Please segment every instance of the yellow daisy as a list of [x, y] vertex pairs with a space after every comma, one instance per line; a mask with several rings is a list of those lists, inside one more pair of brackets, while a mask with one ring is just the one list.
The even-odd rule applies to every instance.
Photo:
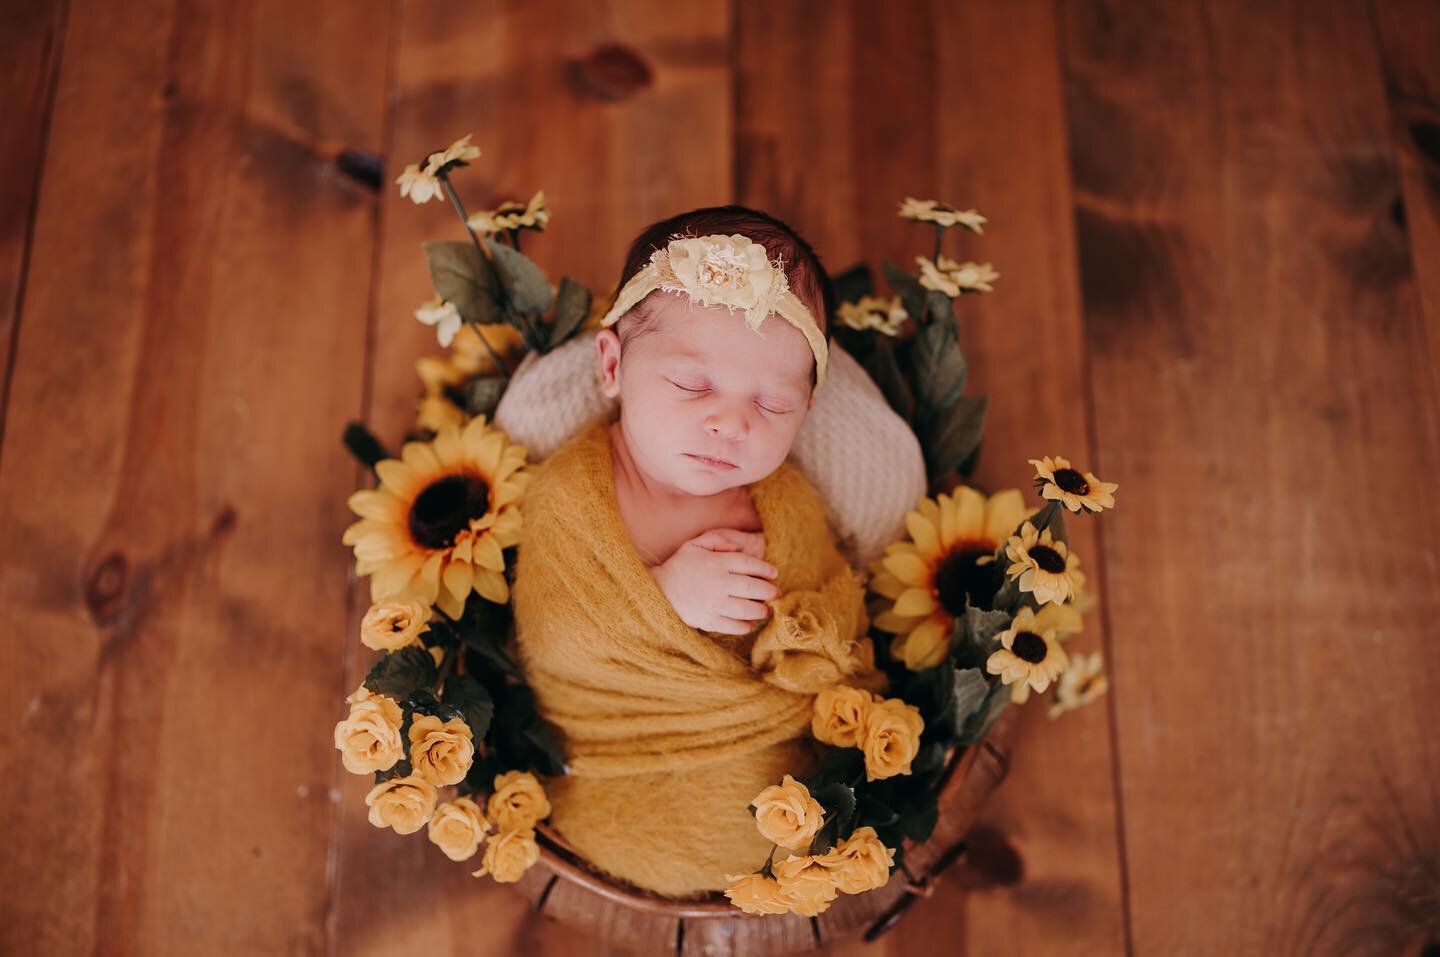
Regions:
[[1088, 655], [1080, 654], [1075, 656], [1070, 666], [1061, 676], [1056, 689], [1055, 698], [1048, 712], [1051, 718], [1080, 707], [1102, 696], [1108, 689], [1108, 678], [1103, 671], [1103, 657], [1099, 650]]
[[1006, 546], [1006, 554], [1011, 563], [1007, 570], [1009, 578], [1018, 578], [1020, 591], [1033, 593], [1038, 603], [1063, 602], [1072, 596], [1076, 585], [1074, 573], [1078, 568], [1079, 558], [1068, 550], [1066, 543], [1054, 540], [1050, 527], [1039, 533], [1031, 522], [1025, 521], [1020, 535], [1010, 537]]
[[999, 675], [1004, 685], [1013, 685], [1012, 702], [1019, 704], [1027, 701], [1031, 690], [1043, 693], [1051, 683], [1069, 664], [1068, 656], [1057, 638], [1054, 629], [1041, 627], [1033, 610], [1026, 605], [1016, 616], [1008, 629], [997, 636], [1002, 647], [991, 654], [986, 663], [986, 672]]
[[889, 336], [897, 336], [905, 320], [910, 318], [898, 295], [888, 300], [866, 295], [856, 302], [841, 303], [837, 311], [837, 318], [840, 323], [850, 328], [858, 330], [873, 329]]
[[449, 145], [445, 150], [432, 153], [427, 157], [425, 170], [432, 174], [441, 174], [456, 165], [464, 165], [482, 155], [481, 150], [470, 142], [472, 134], [467, 135]]
[[1095, 512], [1114, 507], [1113, 492], [1118, 489], [1118, 484], [1101, 481], [1093, 473], [1076, 470], [1066, 458], [1045, 456], [1041, 459], [1028, 459], [1036, 469], [1035, 484], [1044, 499], [1058, 501], [1075, 514], [1083, 507]]
[[524, 228], [543, 230], [547, 224], [551, 213], [544, 206], [544, 194], [542, 190], [536, 192], [527, 205], [513, 201], [504, 201], [494, 210], [483, 211], [470, 215], [467, 219], [467, 225], [477, 233], [490, 234], [505, 230]]
[[998, 279], [999, 275], [989, 263], [957, 262], [941, 254], [935, 262], [922, 256], [914, 257], [920, 270], [919, 280], [922, 286], [942, 292], [954, 299], [967, 290], [993, 292], [992, 282]]
[[415, 318], [424, 324], [434, 326], [439, 344], [443, 347], [449, 347], [463, 324], [463, 320], [454, 305], [437, 294], [414, 311]]
[[362, 519], [345, 529], [343, 543], [354, 546], [357, 575], [371, 575], [372, 602], [394, 597], [417, 597], [436, 605], [451, 618], [459, 618], [471, 588], [490, 601], [504, 604], [510, 598], [502, 549], [519, 543], [521, 521], [518, 502], [531, 476], [523, 469], [527, 451], [477, 415], [463, 427], [445, 425], [431, 442], [406, 442], [400, 460], [386, 458], [375, 465], [381, 482], [377, 488], [354, 492], [347, 503]]
[[905, 518], [910, 538], [887, 546], [884, 555], [871, 565], [871, 589], [894, 603], [873, 618], [877, 627], [897, 635], [890, 652], [914, 671], [934, 666], [945, 658], [954, 620], [963, 613], [967, 597], [973, 605], [985, 608], [1003, 580], [993, 558], [1012, 530], [1036, 510], [1027, 508], [1018, 489], [1003, 490], [988, 498], [976, 489], [961, 485], [950, 493], [923, 499]]
[[395, 182], [399, 185], [402, 196], [408, 196], [415, 204], [422, 204], [443, 193], [441, 178], [453, 165], [467, 165], [469, 160], [477, 158], [481, 155], [480, 149], [469, 143], [471, 134], [454, 142], [444, 150], [428, 154], [423, 165], [415, 163], [407, 165]]
[[989, 221], [975, 209], [960, 211], [948, 205], [932, 200], [922, 200], [906, 197], [900, 206], [898, 216], [912, 220], [932, 222], [943, 227], [962, 225], [978, 234], [982, 234], [981, 224]]

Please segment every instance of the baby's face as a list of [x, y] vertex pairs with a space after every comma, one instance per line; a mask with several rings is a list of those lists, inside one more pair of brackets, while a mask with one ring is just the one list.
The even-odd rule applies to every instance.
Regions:
[[[691, 495], [708, 495], [757, 481], [771, 473], [783, 462], [812, 403], [810, 381], [814, 358], [805, 336], [789, 322], [772, 314], [755, 331], [746, 326], [743, 311], [732, 312], [725, 306], [696, 306], [685, 295], [661, 290], [653, 294], [647, 305], [654, 310], [657, 328], [631, 341], [622, 356], [614, 329], [601, 330], [596, 346], [600, 356], [602, 391], [621, 400], [621, 425], [632, 459], [647, 478]], [[725, 460], [730, 466], [706, 463], [701, 456]]]

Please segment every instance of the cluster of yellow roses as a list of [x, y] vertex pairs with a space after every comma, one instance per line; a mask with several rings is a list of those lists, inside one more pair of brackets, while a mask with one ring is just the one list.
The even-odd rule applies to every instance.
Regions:
[[[725, 875], [728, 884], [724, 895], [746, 913], [816, 915], [827, 909], [840, 893], [857, 894], [886, 885], [896, 852], [882, 843], [873, 827], [866, 826], [855, 829], [848, 838], [837, 841], [830, 851], [820, 855], [796, 854], [774, 863], [771, 875], [761, 871], [743, 875]], [[805, 785], [787, 774], [781, 784], [766, 788], [754, 800], [757, 827], [764, 836], [778, 846], [797, 851], [807, 847], [824, 823], [824, 810]]]
[[[841, 893], [857, 894], [886, 885], [894, 859], [894, 849], [884, 846], [873, 827], [863, 825], [822, 855], [794, 854], [774, 864], [769, 875], [763, 870], [743, 875], [726, 875], [726, 896], [744, 912], [760, 914], [794, 913], [811, 917], [823, 911]], [[811, 733], [823, 743], [862, 750], [867, 782], [910, 772], [925, 724], [917, 708], [898, 698], [885, 698], [861, 688], [836, 684], [821, 690], [815, 697]], [[787, 774], [781, 784], [765, 788], [753, 801], [759, 833], [779, 847], [795, 850], [807, 848], [824, 823], [824, 809], [804, 784]]]
[[[477, 854], [481, 840], [487, 840], [481, 866], [473, 876], [491, 875], [498, 882], [516, 882], [539, 858], [534, 825], [550, 814], [550, 803], [539, 781], [529, 772], [511, 771], [495, 776], [485, 811], [469, 796], [440, 802], [438, 788], [461, 783], [472, 767], [475, 752], [472, 729], [462, 717], [443, 720], [432, 715], [414, 715], [408, 730], [411, 773], [378, 782], [365, 797], [370, 824], [408, 835], [428, 824], [428, 838], [453, 860], [462, 862]], [[406, 752], [401, 737], [404, 713], [399, 703], [387, 695], [372, 692], [362, 684], [345, 700], [351, 705], [349, 715], [335, 726], [334, 739], [347, 772], [362, 774], [391, 770]], [[373, 604], [362, 621], [361, 640], [368, 647], [389, 653], [420, 642], [419, 636], [427, 630], [432, 607], [420, 599], [400, 599]], [[440, 648], [429, 649], [439, 662]]]

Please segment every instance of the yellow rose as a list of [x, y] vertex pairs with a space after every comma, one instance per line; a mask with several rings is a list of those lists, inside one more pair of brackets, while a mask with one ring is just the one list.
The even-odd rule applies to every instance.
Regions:
[[371, 694], [363, 685], [346, 700], [353, 700], [348, 717], [337, 723], [334, 732], [335, 747], [342, 752], [342, 761], [347, 771], [357, 774], [366, 774], [391, 769], [403, 754], [400, 730], [403, 714], [397, 702], [387, 696]]
[[397, 834], [409, 834], [421, 828], [433, 815], [438, 794], [434, 785], [414, 773], [408, 776], [391, 778], [376, 784], [366, 796], [365, 803], [370, 808], [368, 818], [371, 824], [377, 827], [392, 827]]
[[540, 853], [533, 828], [505, 830], [488, 838], [480, 869], [472, 872], [472, 876], [479, 877], [488, 874], [497, 882], [516, 882], [538, 860]]
[[824, 743], [847, 748], [861, 747], [872, 694], [868, 691], [850, 686], [837, 684], [821, 690], [816, 696], [813, 704], [812, 734], [818, 740]]
[[788, 858], [773, 865], [772, 869], [784, 898], [790, 905], [792, 912], [804, 916], [814, 916], [824, 911], [838, 895], [839, 891], [834, 872], [824, 864], [820, 856], [802, 855]]
[[756, 807], [756, 822], [759, 832], [768, 840], [783, 847], [796, 850], [806, 847], [823, 825], [824, 809], [810, 794], [805, 785], [786, 773], [781, 784], [767, 787], [751, 802]]
[[867, 782], [910, 772], [910, 765], [919, 748], [919, 739], [924, 727], [924, 722], [917, 708], [897, 697], [872, 702], [866, 726], [863, 745]]
[[777, 881], [772, 877], [757, 872], [743, 875], [725, 875], [726, 880], [730, 882], [725, 891], [725, 896], [744, 912], [755, 914], [784, 914], [790, 912], [791, 905], [782, 892]]
[[551, 807], [542, 785], [529, 771], [509, 771], [494, 778], [494, 790], [489, 799], [487, 807], [489, 818], [503, 830], [514, 830], [530, 827], [549, 816]]
[[442, 723], [438, 717], [431, 715], [415, 715], [409, 728], [410, 758], [415, 773], [436, 785], [454, 785], [464, 778], [472, 764], [474, 752], [471, 729], [463, 718], [452, 718]]
[[884, 886], [888, 883], [895, 851], [882, 843], [873, 827], [865, 826], [856, 829], [849, 838], [840, 840], [820, 861], [834, 872], [837, 886], [842, 893], [857, 894]]
[[362, 643], [369, 648], [379, 651], [394, 651], [419, 641], [419, 635], [429, 630], [428, 621], [431, 616], [431, 605], [421, 599], [393, 599], [373, 604], [362, 619], [360, 635]]
[[453, 801], [440, 804], [429, 821], [428, 834], [430, 841], [438, 846], [451, 860], [460, 861], [468, 859], [476, 853], [480, 842], [491, 827], [477, 803], [468, 797], [458, 797]]

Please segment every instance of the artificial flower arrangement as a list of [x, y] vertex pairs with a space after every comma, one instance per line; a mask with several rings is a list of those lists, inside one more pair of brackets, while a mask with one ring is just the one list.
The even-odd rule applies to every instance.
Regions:
[[[908, 538], [891, 544], [869, 569], [871, 636], [890, 694], [835, 684], [815, 696], [811, 733], [823, 747], [817, 773], [800, 780], [788, 775], [756, 796], [749, 808], [773, 852], [758, 872], [727, 876], [726, 897], [744, 913], [818, 915], [841, 893], [856, 894], [885, 885], [903, 856], [903, 838], [926, 841], [939, 815], [936, 786], [953, 751], [978, 741], [1006, 706], [1057, 685], [1051, 717], [1092, 700], [1107, 689], [1099, 654], [1070, 656], [1062, 642], [1079, 631], [1090, 598], [1059, 512], [1112, 508], [1115, 486], [1050, 455], [1031, 461], [1045, 509], [1028, 508], [1015, 488], [988, 495], [966, 484], [980, 444], [987, 399], [963, 395], [967, 367], [959, 347], [954, 299], [990, 290], [998, 276], [988, 263], [957, 262], [941, 255], [942, 236], [954, 225], [982, 233], [979, 212], [906, 198], [899, 215], [935, 226], [933, 256], [917, 256], [915, 274], [884, 264], [892, 296], [878, 297], [867, 265], [835, 277], [840, 299], [833, 338], [859, 361], [921, 442], [932, 491], [906, 518]], [[481, 155], [468, 136], [406, 168], [396, 183], [416, 204], [446, 195], [465, 225], [469, 240], [425, 243], [435, 295], [414, 313], [450, 352], [417, 362], [424, 393], [398, 459], [357, 422], [346, 427], [345, 444], [378, 477], [378, 486], [353, 493], [347, 504], [360, 517], [342, 536], [355, 549], [356, 574], [371, 576], [371, 606], [361, 622], [361, 642], [380, 654], [334, 732], [347, 771], [375, 776], [366, 800], [371, 824], [408, 834], [426, 826], [429, 839], [456, 862], [483, 855], [474, 875], [515, 882], [540, 858], [534, 827], [551, 812], [542, 779], [567, 773], [559, 733], [542, 718], [509, 649], [513, 636], [508, 574], [522, 530], [518, 506], [530, 478], [526, 451], [488, 421], [510, 380], [506, 360], [551, 350], [598, 322], [610, 305], [567, 276], [556, 288], [519, 248], [523, 231], [543, 231], [550, 217], [542, 196], [468, 216], [449, 175]]]

